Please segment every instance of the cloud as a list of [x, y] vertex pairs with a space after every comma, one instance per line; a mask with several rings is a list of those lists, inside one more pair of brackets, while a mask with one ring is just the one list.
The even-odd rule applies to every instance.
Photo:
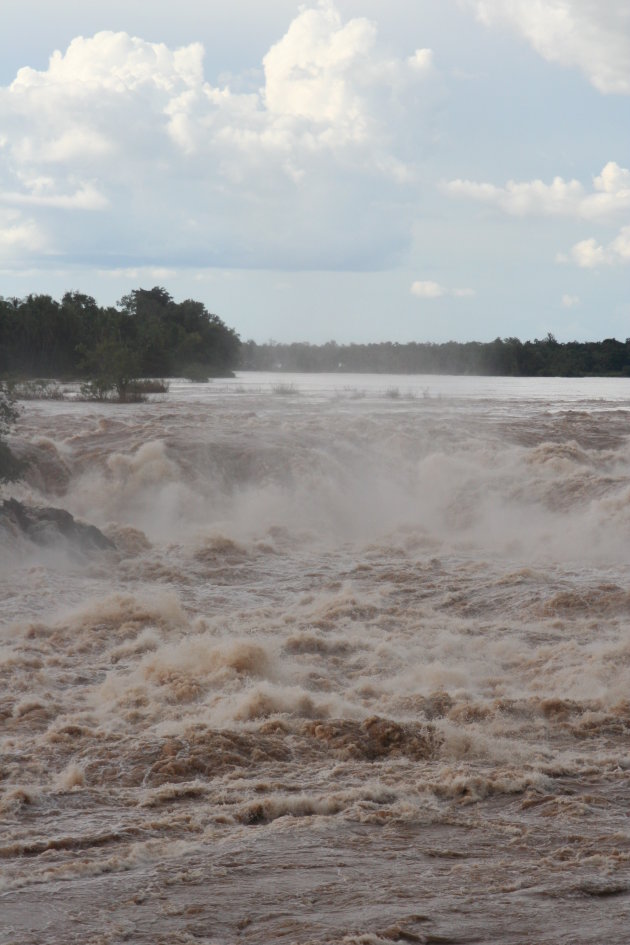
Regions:
[[566, 293], [562, 297], [561, 302], [562, 306], [566, 308], [572, 308], [580, 304], [580, 297]]
[[445, 295], [447, 290], [439, 284], [433, 281], [414, 281], [411, 287], [411, 293], [421, 298], [437, 298]]
[[157, 267], [145, 266], [147, 267], [123, 268], [113, 268], [96, 271], [98, 275], [104, 277], [113, 279], [150, 280], [160, 282], [177, 277], [178, 274], [176, 270], [163, 267]]
[[570, 257], [576, 264], [582, 268], [595, 268], [601, 265], [609, 262], [604, 247], [597, 244], [595, 238], [589, 238], [576, 243], [572, 248]]
[[[630, 264], [630, 226], [624, 226], [613, 240], [605, 246], [600, 244], [593, 238], [583, 240], [573, 245], [569, 258], [581, 268], [598, 268], [602, 266], [625, 264]], [[559, 258], [559, 261], [566, 261], [566, 256]]]
[[610, 245], [611, 250], [616, 255], [617, 260], [625, 263], [630, 262], [630, 226], [624, 226], [621, 230], [617, 237], [613, 241]]
[[450, 196], [467, 198], [493, 205], [507, 213], [518, 216], [554, 216], [603, 221], [613, 219], [620, 213], [630, 209], [630, 171], [611, 161], [605, 165], [600, 174], [594, 177], [590, 192], [576, 179], [567, 181], [557, 175], [549, 185], [540, 180], [520, 182], [510, 180], [503, 186], [458, 179], [446, 183], [443, 188]]
[[630, 94], [630, 7], [626, 0], [464, 0], [464, 4], [473, 8], [479, 20], [489, 26], [506, 25], [518, 31], [544, 59], [564, 66], [577, 68], [585, 74], [594, 87], [603, 93]]
[[74, 193], [63, 194], [55, 192], [54, 181], [50, 178], [38, 178], [28, 182], [26, 190], [21, 192], [0, 192], [0, 204], [47, 207], [67, 209], [100, 210], [108, 206], [108, 200], [97, 189], [93, 184], [87, 183], [82, 184]]
[[[66, 50], [53, 52], [46, 70], [20, 69], [11, 85], [0, 89], [0, 206], [28, 207], [34, 227], [54, 235], [54, 251], [61, 256], [119, 269], [148, 266], [359, 269], [386, 266], [409, 245], [415, 194], [415, 162], [423, 119], [409, 123], [407, 114], [422, 115], [422, 99], [433, 71], [431, 50], [419, 49], [398, 59], [380, 47], [376, 25], [361, 17], [344, 22], [332, 2], [302, 9], [262, 62], [262, 86], [253, 88], [247, 74], [235, 81], [239, 91], [205, 80], [203, 48], [198, 42], [175, 50], [119, 31], [74, 38]], [[31, 264], [43, 241], [14, 238]]]
[[20, 212], [0, 209], [0, 249], [6, 259], [15, 257], [24, 252], [29, 252], [33, 250], [46, 252], [48, 246], [48, 241], [45, 233], [33, 219], [24, 217]]
[[411, 286], [410, 290], [412, 294], [420, 298], [429, 299], [439, 298], [447, 295], [460, 298], [467, 297], [472, 297], [476, 294], [474, 289], [470, 288], [460, 288], [450, 289], [445, 287], [434, 281], [414, 281]]
[[[451, 197], [461, 197], [492, 205], [513, 216], [561, 217], [607, 224], [630, 212], [630, 170], [610, 161], [592, 180], [592, 187], [589, 191], [577, 180], [567, 181], [558, 176], [549, 185], [540, 180], [522, 182], [508, 181], [502, 188], [493, 184], [459, 179], [445, 183], [442, 188]], [[575, 243], [569, 254], [558, 253], [555, 260], [561, 263], [572, 262], [583, 268], [593, 269], [608, 265], [622, 264], [630, 261], [630, 226], [624, 226], [608, 245], [602, 245], [593, 237]]]

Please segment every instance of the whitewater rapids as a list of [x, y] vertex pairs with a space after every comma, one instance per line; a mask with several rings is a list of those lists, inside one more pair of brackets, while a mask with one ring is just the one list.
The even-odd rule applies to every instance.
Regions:
[[37, 547], [26, 541], [0, 545], [0, 944], [7, 945], [314, 943], [381, 945], [392, 942], [491, 943], [628, 943], [630, 919], [630, 381], [244, 376], [207, 385], [174, 383], [166, 397], [138, 406], [35, 401], [24, 404], [14, 444], [31, 462], [26, 483], [3, 491], [25, 502], [64, 508], [105, 532], [117, 549], [80, 555], [71, 547]]

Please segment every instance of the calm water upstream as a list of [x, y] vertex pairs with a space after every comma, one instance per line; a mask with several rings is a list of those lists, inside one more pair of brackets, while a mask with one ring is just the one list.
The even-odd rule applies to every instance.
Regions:
[[34, 504], [60, 506], [105, 531], [117, 549], [78, 556], [70, 547], [41, 548], [6, 538], [0, 545], [0, 937], [1, 945], [226, 945], [233, 942], [368, 945], [402, 942], [627, 945], [630, 926], [630, 379], [526, 379], [245, 374], [206, 385], [173, 382], [167, 396], [142, 405], [27, 402], [15, 438], [33, 459], [27, 483], [3, 492]]

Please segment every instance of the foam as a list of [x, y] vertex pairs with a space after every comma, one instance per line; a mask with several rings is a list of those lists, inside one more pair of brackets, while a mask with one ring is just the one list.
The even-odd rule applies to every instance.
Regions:
[[[590, 404], [571, 417], [532, 403], [361, 400], [285, 399], [244, 392], [235, 399], [208, 384], [204, 405], [173, 397], [162, 405], [27, 407], [23, 423], [43, 459], [42, 474], [17, 490], [46, 505], [60, 487], [68, 510], [106, 529], [118, 551], [98, 559], [70, 560], [54, 548], [37, 560], [18, 547], [5, 548], [0, 583], [4, 606], [0, 638], [1, 810], [6, 823], [4, 907], [16, 924], [29, 918], [19, 898], [32, 885], [45, 905], [64, 883], [76, 914], [95, 916], [93, 902], [111, 902], [111, 889], [134, 888], [116, 901], [122, 924], [155, 919], [157, 901], [163, 937], [189, 935], [198, 907], [226, 920], [209, 933], [231, 941], [243, 896], [261, 901], [270, 942], [284, 920], [284, 938], [383, 941], [426, 934], [404, 912], [419, 887], [442, 915], [457, 916], [464, 886], [484, 922], [494, 907], [505, 915], [499, 889], [565, 890], [579, 902], [616, 889], [613, 870], [625, 868], [630, 672], [627, 626], [630, 595], [626, 564], [630, 487], [626, 412], [609, 414]], [[65, 911], [50, 910], [41, 945], [73, 937]], [[279, 901], [277, 877], [296, 869], [291, 902]], [[363, 926], [365, 902], [396, 915]], [[340, 919], [353, 896], [358, 904], [352, 929]], [[570, 934], [558, 918], [548, 936]], [[261, 937], [255, 921], [242, 939]]]

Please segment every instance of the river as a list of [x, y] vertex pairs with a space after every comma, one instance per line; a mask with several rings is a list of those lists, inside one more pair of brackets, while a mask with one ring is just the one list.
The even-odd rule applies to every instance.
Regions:
[[31, 400], [23, 405], [15, 442], [32, 457], [26, 482], [3, 490], [23, 501], [61, 507], [102, 529], [117, 548], [80, 554], [71, 546], [39, 547], [15, 540], [0, 547], [0, 943], [7, 945], [318, 943], [381, 945], [388, 943], [627, 943], [630, 916], [630, 380], [251, 374], [203, 385], [174, 380], [167, 395], [136, 405]]

